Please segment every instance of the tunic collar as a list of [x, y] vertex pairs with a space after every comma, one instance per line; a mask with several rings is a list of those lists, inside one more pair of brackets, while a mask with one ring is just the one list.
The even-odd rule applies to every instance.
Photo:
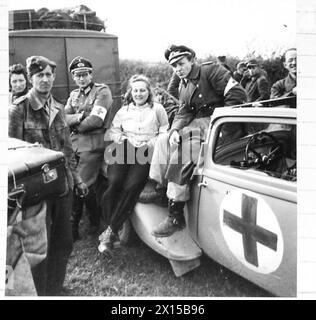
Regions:
[[84, 93], [86, 95], [88, 95], [92, 89], [92, 88], [94, 84], [92, 81], [87, 87], [80, 89], [80, 91]]
[[31, 88], [27, 95], [29, 99], [31, 107], [34, 109], [32, 110], [38, 110], [44, 107], [45, 103], [47, 102], [48, 105], [50, 105], [52, 98], [50, 93], [48, 97], [49, 98], [42, 96], [33, 89], [35, 88]]

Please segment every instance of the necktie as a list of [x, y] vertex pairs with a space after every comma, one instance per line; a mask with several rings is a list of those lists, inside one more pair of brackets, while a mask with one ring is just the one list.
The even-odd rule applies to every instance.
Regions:
[[48, 104], [47, 100], [43, 106], [43, 110], [44, 109], [48, 119], [49, 119], [50, 109], [48, 105]]

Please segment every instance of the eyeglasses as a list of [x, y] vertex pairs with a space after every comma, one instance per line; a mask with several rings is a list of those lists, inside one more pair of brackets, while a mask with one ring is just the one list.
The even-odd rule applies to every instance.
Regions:
[[75, 79], [76, 78], [78, 78], [78, 79], [82, 77], [83, 78], [84, 78], [88, 77], [89, 73], [88, 72], [84, 72], [86, 73], [74, 74]]
[[254, 69], [258, 66], [251, 65], [246, 67], [248, 68], [246, 69]]

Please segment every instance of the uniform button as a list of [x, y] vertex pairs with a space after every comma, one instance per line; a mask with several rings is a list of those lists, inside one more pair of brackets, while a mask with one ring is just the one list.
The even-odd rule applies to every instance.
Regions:
[[196, 87], [199, 88], [199, 84], [197, 84]]
[[199, 98], [202, 98], [202, 94], [199, 94]]

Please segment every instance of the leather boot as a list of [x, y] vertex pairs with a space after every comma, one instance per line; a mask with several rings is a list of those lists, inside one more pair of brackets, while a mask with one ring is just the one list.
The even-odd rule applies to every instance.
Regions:
[[98, 233], [99, 228], [100, 224], [100, 218], [101, 214], [100, 209], [97, 204], [96, 194], [95, 191], [94, 187], [90, 187], [88, 196], [85, 199], [87, 213], [89, 220], [90, 224], [87, 232], [89, 235], [93, 235]]
[[74, 196], [73, 206], [71, 215], [71, 219], [72, 231], [73, 241], [79, 240], [80, 239], [79, 228], [79, 224], [82, 216], [83, 210], [83, 200], [76, 196]]
[[168, 203], [169, 210], [169, 214], [167, 218], [161, 222], [158, 226], [154, 227], [152, 231], [152, 235], [156, 237], [168, 237], [170, 236], [177, 231], [178, 231], [182, 230], [185, 226], [185, 221], [183, 209], [184, 209], [185, 202], [176, 202], [172, 200], [169, 200], [169, 205]]

